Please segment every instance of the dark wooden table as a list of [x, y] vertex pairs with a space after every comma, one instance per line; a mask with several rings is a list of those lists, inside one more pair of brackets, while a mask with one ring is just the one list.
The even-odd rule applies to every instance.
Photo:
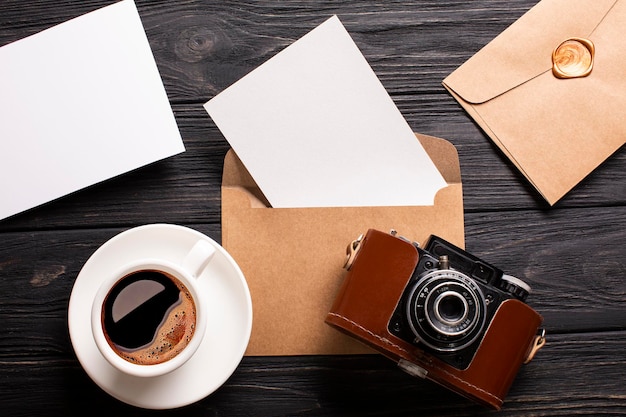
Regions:
[[[522, 369], [500, 415], [626, 415], [626, 154], [621, 149], [555, 206], [551, 208], [443, 89], [440, 81], [530, 8], [535, 0], [460, 1], [456, 0], [380, 1], [140, 1], [136, 2], [188, 151], [181, 154], [0, 222], [0, 408], [2, 416], [75, 415], [145, 415], [158, 413], [131, 407], [108, 396], [85, 374], [72, 350], [67, 327], [67, 307], [73, 283], [84, 262], [100, 245], [119, 232], [138, 225], [160, 222], [188, 225], [220, 241], [220, 187], [223, 158], [230, 146], [202, 108], [202, 104], [333, 14], [338, 14], [414, 131], [446, 138], [456, 146], [460, 156], [464, 193], [467, 250], [527, 280], [535, 290], [528, 302], [544, 316], [549, 342], [533, 362]], [[349, 415], [484, 415], [493, 413], [429, 382], [412, 378], [378, 355], [338, 357], [292, 357], [246, 358], [222, 388], [202, 401], [166, 414], [190, 416]], [[105, 1], [3, 0], [0, 4], [0, 46], [110, 3]]]

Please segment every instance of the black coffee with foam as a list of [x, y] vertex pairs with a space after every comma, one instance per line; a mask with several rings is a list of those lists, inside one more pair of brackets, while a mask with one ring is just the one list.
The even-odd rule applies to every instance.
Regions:
[[102, 322], [106, 338], [109, 344], [118, 355], [130, 362], [146, 365], [162, 363], [174, 357], [184, 349], [192, 338], [195, 328], [196, 310], [194, 301], [185, 285], [176, 278], [162, 271], [150, 270], [142, 270], [130, 274], [124, 277], [115, 284], [105, 299], [102, 310]]

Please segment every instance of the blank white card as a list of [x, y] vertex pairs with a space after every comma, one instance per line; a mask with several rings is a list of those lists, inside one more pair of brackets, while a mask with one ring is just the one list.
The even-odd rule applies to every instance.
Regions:
[[0, 196], [0, 220], [96, 183], [184, 151], [184, 146], [135, 4], [132, 0], [125, 0], [71, 20], [0, 48]]
[[272, 207], [372, 206], [432, 205], [437, 191], [446, 185], [444, 180], [339, 19], [335, 15], [206, 103], [205, 108], [253, 177]]

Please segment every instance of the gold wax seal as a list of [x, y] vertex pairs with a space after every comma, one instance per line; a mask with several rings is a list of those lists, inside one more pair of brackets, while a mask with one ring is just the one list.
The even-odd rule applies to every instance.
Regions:
[[566, 40], [556, 47], [552, 54], [553, 70], [554, 77], [563, 78], [571, 78], [584, 77], [590, 74], [592, 70], [595, 51], [594, 44], [589, 40], [581, 38], [571, 38]]

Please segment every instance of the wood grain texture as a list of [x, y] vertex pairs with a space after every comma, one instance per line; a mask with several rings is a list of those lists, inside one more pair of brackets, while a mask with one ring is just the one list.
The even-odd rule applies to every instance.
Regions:
[[[216, 393], [197, 403], [165, 413], [172, 416], [400, 416], [410, 415], [431, 416], [579, 416], [622, 416], [626, 405], [626, 396], [622, 382], [626, 358], [618, 353], [626, 350], [626, 332], [555, 335], [551, 337], [549, 344], [532, 363], [522, 369], [509, 394], [503, 410], [498, 413], [486, 410], [432, 383], [411, 377], [398, 370], [391, 362], [377, 355], [349, 356], [321, 356], [288, 358], [272, 357], [245, 358], [231, 378]], [[103, 410], [114, 415], [135, 416], [153, 415], [157, 413], [128, 406], [106, 395], [89, 378], [69, 354], [49, 356], [28, 352], [29, 359], [16, 355], [3, 359], [0, 374], [1, 381], [12, 380], [4, 385], [1, 395], [3, 408], [16, 411], [10, 415], [82, 415], [93, 410]]]
[[[448, 139], [458, 148], [463, 183], [467, 250], [527, 281], [534, 288], [528, 302], [544, 316], [550, 343], [519, 375], [499, 416], [626, 415], [626, 308], [626, 231], [626, 154], [620, 149], [552, 209], [442, 87], [441, 80], [537, 3], [533, 0], [437, 1], [281, 1], [137, 0], [137, 5], [186, 147], [186, 152], [97, 185], [0, 222], [0, 401], [4, 416], [84, 415], [96, 410], [109, 415], [141, 416], [155, 413], [124, 405], [101, 391], [82, 370], [72, 350], [67, 327], [67, 306], [74, 280], [87, 259], [102, 244], [120, 231], [146, 223], [167, 222], [190, 226], [220, 241], [220, 187], [223, 158], [229, 146], [201, 105], [332, 15], [338, 15], [414, 131]], [[410, 378], [381, 356], [245, 358], [231, 379], [218, 391], [203, 401], [166, 414], [192, 416], [399, 416], [404, 415], [453, 416], [494, 414], [426, 381]], [[0, 46], [114, 2], [109, 0], [3, 0], [0, 4]]]

